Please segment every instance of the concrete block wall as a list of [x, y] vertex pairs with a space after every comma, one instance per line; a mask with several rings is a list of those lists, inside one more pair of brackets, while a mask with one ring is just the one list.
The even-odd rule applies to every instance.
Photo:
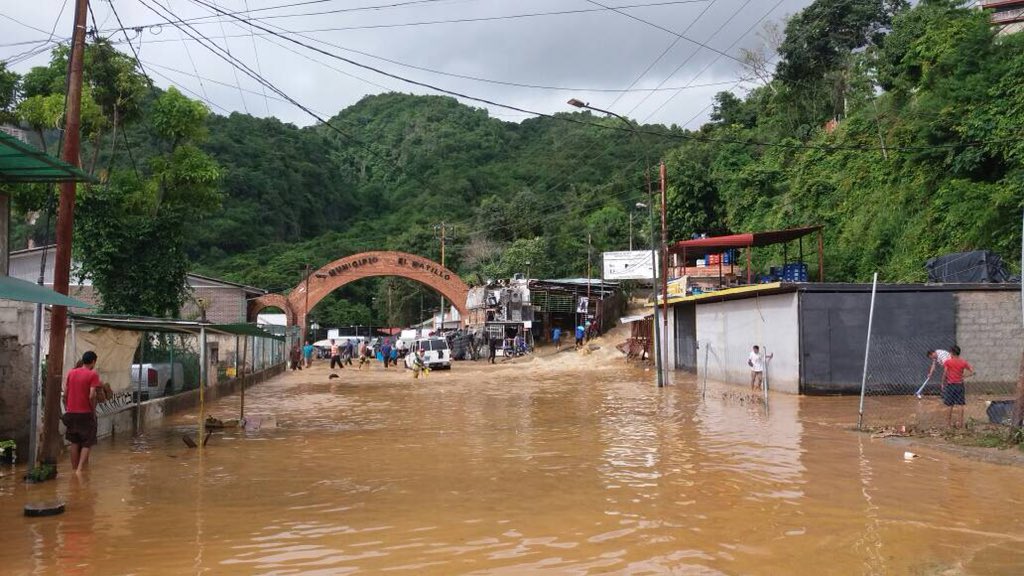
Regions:
[[1016, 385], [1022, 348], [1024, 344], [1024, 327], [1021, 314], [1021, 295], [1019, 291], [958, 291], [956, 298], [957, 343], [962, 349], [962, 355], [977, 370], [973, 382], [979, 384], [991, 384], [1006, 387]]
[[[749, 387], [750, 369], [746, 363], [753, 345], [757, 344], [774, 356], [768, 367], [771, 389], [798, 395], [800, 382], [799, 317], [797, 293], [788, 293], [739, 300], [702, 304], [696, 307], [696, 325], [697, 339], [701, 346], [708, 346], [708, 379]], [[698, 350], [698, 365], [703, 366], [705, 350]]]
[[[178, 412], [198, 409], [199, 399], [199, 390], [193, 390], [175, 395], [143, 402], [137, 406], [129, 405], [114, 413], [103, 414], [98, 417], [98, 437], [104, 437], [125, 434], [134, 435], [137, 421], [141, 430], [160, 425], [165, 418]], [[239, 393], [243, 382], [247, 389], [282, 373], [286, 369], [283, 363], [257, 373], [232, 379], [208, 386], [205, 395], [205, 402], [211, 402], [218, 398]], [[224, 417], [223, 405], [220, 412], [211, 415]]]
[[0, 439], [14, 439], [18, 444], [18, 453], [28, 454], [29, 407], [32, 375], [33, 320], [34, 308], [33, 304], [0, 299]]

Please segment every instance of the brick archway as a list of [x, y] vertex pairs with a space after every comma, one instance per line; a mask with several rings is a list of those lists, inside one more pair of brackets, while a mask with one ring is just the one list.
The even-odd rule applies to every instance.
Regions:
[[281, 294], [267, 294], [249, 301], [247, 309], [247, 316], [250, 321], [255, 321], [259, 312], [268, 307], [275, 307], [281, 309], [286, 315], [288, 325], [297, 325], [295, 313], [287, 297]]
[[458, 311], [464, 322], [468, 317], [467, 302], [469, 287], [452, 271], [431, 260], [408, 253], [389, 251], [372, 251], [340, 258], [312, 272], [308, 280], [308, 303], [305, 281], [300, 282], [286, 297], [279, 294], [269, 294], [255, 299], [250, 306], [250, 314], [269, 306], [275, 306], [284, 309], [288, 315], [289, 325], [305, 326], [307, 313], [332, 291], [351, 282], [364, 278], [382, 276], [398, 276], [419, 282], [442, 294]]

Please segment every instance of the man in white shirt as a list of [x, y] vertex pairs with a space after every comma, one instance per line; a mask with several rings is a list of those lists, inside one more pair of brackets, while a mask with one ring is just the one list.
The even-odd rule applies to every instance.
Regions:
[[754, 345], [752, 351], [749, 356], [747, 363], [751, 370], [751, 391], [757, 391], [762, 387], [763, 383], [764, 364], [766, 360], [770, 360], [773, 355], [769, 354], [765, 359], [761, 356], [759, 346]]
[[927, 353], [927, 357], [933, 361], [928, 372], [926, 380], [930, 380], [937, 366], [944, 367], [946, 361], [953, 357], [949, 351], [940, 349], [930, 350]]

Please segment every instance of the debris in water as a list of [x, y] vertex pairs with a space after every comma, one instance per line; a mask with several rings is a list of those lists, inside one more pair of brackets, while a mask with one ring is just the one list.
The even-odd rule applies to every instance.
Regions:
[[909, 451], [905, 451], [904, 454], [904, 459], [908, 461], [918, 457], [919, 456], [915, 453]]

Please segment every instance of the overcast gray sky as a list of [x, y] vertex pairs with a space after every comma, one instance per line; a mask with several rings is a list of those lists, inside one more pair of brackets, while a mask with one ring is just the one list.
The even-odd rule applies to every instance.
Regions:
[[[739, 49], [756, 47], [763, 22], [780, 21], [809, 4], [808, 0], [112, 0], [147, 73], [161, 86], [176, 85], [188, 94], [205, 100], [215, 113], [239, 111], [309, 126], [315, 119], [233, 67], [164, 18], [191, 20], [189, 34], [208, 38], [292, 98], [327, 118], [366, 95], [383, 92], [438, 93], [343, 62], [268, 33], [279, 33], [327, 52], [423, 83], [528, 110], [549, 113], [570, 110], [565, 101], [573, 97], [642, 121], [698, 127], [706, 118], [712, 95], [723, 89], [742, 94], [752, 85], [740, 83]], [[72, 28], [74, 0], [0, 0], [0, 59], [13, 61], [10, 67], [22, 73], [47, 61], [51, 29], [53, 42], [65, 41]], [[92, 0], [92, 9], [101, 34], [119, 42], [120, 50], [131, 52], [108, 0]], [[493, 116], [516, 122], [529, 115], [461, 98], [468, 105], [487, 108]], [[212, 5], [243, 19], [258, 18], [256, 30], [231, 16], [217, 15]], [[524, 87], [457, 77], [450, 74], [533, 87]], [[634, 88], [661, 91], [604, 92]]]

